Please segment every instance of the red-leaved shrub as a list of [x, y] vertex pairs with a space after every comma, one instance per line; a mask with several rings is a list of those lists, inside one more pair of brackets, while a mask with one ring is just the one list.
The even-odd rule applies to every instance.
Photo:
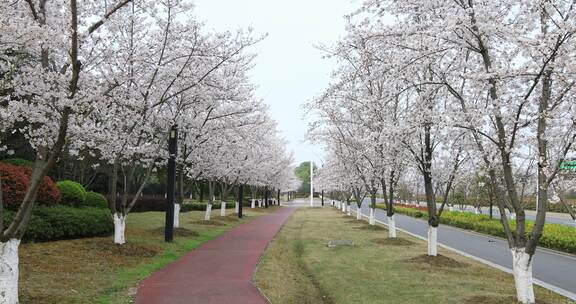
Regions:
[[[17, 210], [24, 198], [29, 182], [32, 169], [28, 167], [21, 167], [3, 163], [0, 162], [0, 175], [2, 179], [2, 191], [4, 208], [11, 210]], [[61, 197], [60, 192], [50, 177], [44, 177], [43, 181], [38, 192], [37, 198], [37, 202], [42, 205], [54, 205], [61, 201]]]

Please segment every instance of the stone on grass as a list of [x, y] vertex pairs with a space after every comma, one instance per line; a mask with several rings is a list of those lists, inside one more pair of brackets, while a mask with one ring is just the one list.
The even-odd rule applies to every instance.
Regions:
[[354, 246], [354, 241], [350, 240], [332, 240], [328, 242], [328, 247], [331, 248], [345, 246]]

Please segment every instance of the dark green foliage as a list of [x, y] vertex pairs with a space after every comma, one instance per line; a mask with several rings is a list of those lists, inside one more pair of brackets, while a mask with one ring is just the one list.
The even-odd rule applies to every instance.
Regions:
[[[23, 238], [24, 241], [49, 241], [63, 239], [69, 239], [89, 237], [109, 235], [114, 229], [111, 215], [108, 209], [94, 208], [75, 208], [59, 205], [54, 207], [50, 207], [38, 206], [34, 207], [27, 230]], [[4, 215], [5, 225], [9, 225], [14, 216], [14, 212], [8, 211]]]
[[[162, 196], [140, 196], [138, 200], [134, 206], [131, 211], [132, 212], [166, 211], [166, 199]], [[180, 211], [182, 212], [195, 211], [205, 211], [206, 209], [207, 203], [199, 203], [196, 202], [192, 203], [186, 203], [182, 204]], [[229, 201], [226, 205], [226, 209], [231, 209], [235, 208], [235, 202]], [[213, 210], [218, 210], [221, 206], [220, 202], [215, 202], [212, 207]], [[249, 201], [244, 201], [243, 206], [248, 207], [251, 205]], [[133, 197], [129, 197], [128, 202], [130, 202]]]
[[34, 163], [32, 161], [20, 158], [6, 158], [8, 159], [4, 159], [0, 160], [0, 162], [6, 163], [9, 164], [16, 166], [32, 167]]
[[67, 206], [78, 207], [83, 206], [86, 198], [86, 191], [82, 185], [76, 182], [67, 180], [57, 182], [57, 187], [59, 188], [62, 198], [62, 204]]
[[[295, 168], [294, 172], [297, 177], [301, 180], [301, 185], [299, 189], [298, 190], [298, 194], [303, 195], [308, 195], [310, 192], [310, 166], [311, 162], [302, 162], [299, 166]], [[316, 169], [316, 166], [314, 166], [314, 169]]]
[[[186, 203], [181, 206], [181, 212], [196, 211], [205, 211], [207, 206], [207, 203]], [[219, 202], [215, 202], [212, 207], [212, 210], [217, 210], [221, 209], [221, 203]], [[226, 207], [226, 209], [234, 209], [235, 207], [235, 202], [227, 202]], [[246, 202], [243, 203], [243, 207], [250, 207], [252, 203], [244, 201]]]
[[99, 193], [90, 191], [86, 193], [86, 195], [85, 200], [83, 206], [89, 207], [102, 208], [106, 208], [108, 207], [108, 203], [106, 197]]

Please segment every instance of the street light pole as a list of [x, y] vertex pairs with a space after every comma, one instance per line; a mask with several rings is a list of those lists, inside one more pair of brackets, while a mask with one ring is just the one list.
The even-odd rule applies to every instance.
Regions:
[[310, 161], [310, 207], [313, 207], [313, 163], [314, 162]]
[[168, 163], [167, 186], [165, 226], [165, 242], [171, 242], [173, 239], [174, 217], [175, 184], [176, 180], [176, 167], [177, 145], [177, 140], [178, 134], [177, 125], [173, 125], [170, 131], [168, 143], [169, 157]]

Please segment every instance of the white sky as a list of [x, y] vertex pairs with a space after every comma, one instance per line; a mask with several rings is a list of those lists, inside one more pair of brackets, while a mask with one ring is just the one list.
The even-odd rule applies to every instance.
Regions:
[[360, 0], [195, 0], [195, 14], [199, 20], [204, 21], [207, 29], [224, 30], [252, 27], [258, 35], [268, 33], [268, 38], [249, 51], [257, 53], [256, 66], [252, 72], [252, 81], [259, 86], [257, 93], [270, 107], [272, 117], [276, 120], [282, 137], [289, 141], [288, 149], [294, 151], [296, 163], [312, 159], [319, 165], [323, 156], [322, 149], [304, 141], [307, 125], [303, 118], [304, 112], [300, 105], [323, 92], [329, 82], [329, 75], [334, 67], [334, 62], [321, 58], [322, 53], [313, 46], [320, 44], [332, 45], [345, 34], [345, 24], [344, 15], [349, 14], [359, 7]]

